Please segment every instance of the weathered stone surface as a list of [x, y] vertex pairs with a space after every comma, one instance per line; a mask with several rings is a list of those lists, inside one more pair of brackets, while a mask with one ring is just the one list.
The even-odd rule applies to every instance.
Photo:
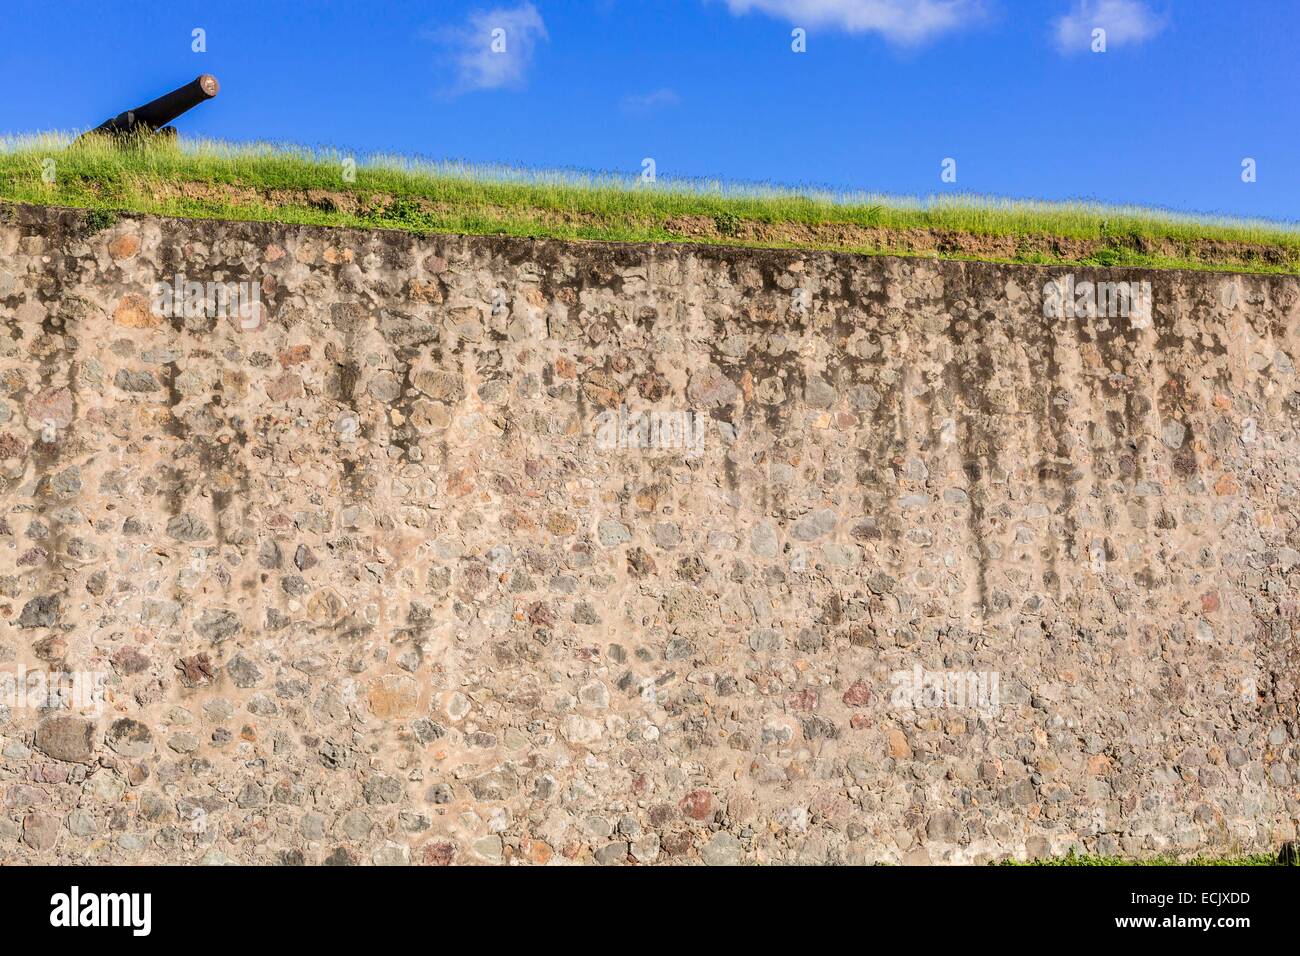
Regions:
[[742, 862], [743, 847], [738, 839], [732, 834], [726, 831], [720, 831], [701, 848], [701, 857], [704, 863], [711, 866], [736, 866]]
[[210, 536], [211, 532], [207, 525], [200, 519], [191, 513], [183, 513], [168, 520], [166, 527], [167, 534], [178, 541], [187, 542], [196, 542]]
[[204, 610], [194, 625], [195, 632], [204, 638], [215, 643], [239, 633], [242, 627], [238, 614], [226, 608], [209, 608]]
[[[1300, 583], [1300, 283], [1293, 277], [1051, 268], [768, 250], [557, 243], [127, 217], [91, 241], [73, 211], [19, 209], [0, 229], [12, 294], [1, 298], [0, 397], [0, 672], [105, 674], [102, 708], [0, 707], [0, 862], [396, 865], [969, 862], [1082, 848], [1137, 855], [1270, 848], [1295, 839], [1300, 797], [1295, 604]], [[258, 285], [268, 320], [254, 328], [209, 316], [157, 320], [136, 300], [179, 269]], [[1044, 316], [1044, 284], [1071, 272], [1087, 282], [1150, 281], [1153, 318]], [[66, 302], [58, 332], [43, 319]]]
[[51, 757], [68, 762], [89, 762], [94, 756], [97, 729], [95, 721], [69, 715], [54, 715], [41, 720], [36, 727], [34, 739], [34, 748]]
[[140, 721], [130, 718], [119, 718], [110, 725], [106, 735], [106, 742], [109, 748], [125, 757], [137, 758], [146, 756], [153, 751], [153, 734], [149, 727]]
[[144, 295], [133, 293], [124, 296], [118, 303], [113, 312], [113, 321], [118, 325], [128, 328], [152, 328], [161, 324], [163, 318], [155, 314], [150, 307], [150, 301]]
[[58, 621], [60, 605], [60, 598], [58, 594], [35, 597], [26, 602], [18, 619], [18, 626], [24, 628], [42, 628], [51, 627]]
[[58, 838], [60, 827], [60, 822], [58, 818], [50, 814], [39, 812], [28, 813], [23, 819], [22, 836], [23, 842], [34, 851], [41, 853], [54, 849]]

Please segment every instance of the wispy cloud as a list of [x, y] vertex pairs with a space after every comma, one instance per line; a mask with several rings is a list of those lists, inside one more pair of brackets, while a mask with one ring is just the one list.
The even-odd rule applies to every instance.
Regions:
[[446, 92], [453, 96], [474, 91], [523, 87], [538, 44], [547, 40], [548, 35], [540, 13], [530, 1], [517, 6], [472, 12], [461, 26], [426, 32], [424, 36], [448, 48], [455, 77]]
[[1140, 0], [1076, 0], [1072, 10], [1055, 21], [1055, 39], [1059, 50], [1064, 54], [1082, 53], [1091, 49], [1093, 30], [1099, 28], [1106, 30], [1106, 43], [1108, 50], [1111, 46], [1141, 43], [1153, 37], [1163, 29], [1165, 23]]
[[945, 33], [969, 26], [983, 15], [981, 0], [725, 0], [732, 14], [742, 15], [754, 11], [787, 20], [794, 26], [837, 29], [852, 33], [877, 32], [888, 41], [903, 45], [919, 44]]
[[621, 101], [620, 106], [623, 111], [631, 113], [643, 113], [675, 105], [680, 102], [680, 97], [672, 89], [662, 88], [649, 93], [625, 96]]

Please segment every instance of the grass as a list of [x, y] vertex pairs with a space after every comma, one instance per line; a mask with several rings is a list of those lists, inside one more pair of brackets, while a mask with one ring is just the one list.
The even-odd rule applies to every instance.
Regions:
[[1003, 866], [1061, 867], [1164, 866], [1190, 866], [1205, 867], [1228, 866], [1284, 866], [1295, 865], [1281, 863], [1277, 854], [1257, 854], [1232, 857], [1199, 857], [1183, 860], [1170, 856], [1161, 856], [1138, 859], [1131, 859], [1114, 856], [1080, 855], [1070, 852], [1067, 856], [1022, 862], [1010, 860], [999, 862]]
[[138, 142], [124, 148], [97, 138], [76, 144], [65, 133], [0, 138], [0, 200], [174, 216], [407, 230], [422, 233], [498, 234], [580, 240], [656, 242], [684, 241], [777, 248], [804, 248], [1003, 261], [1162, 268], [1222, 269], [1300, 274], [1300, 227], [1293, 223], [1189, 216], [1167, 211], [1079, 202], [1052, 203], [950, 195], [924, 199], [688, 181], [640, 182], [638, 176], [532, 171], [374, 155], [350, 167], [348, 157], [329, 149], [198, 141], [175, 144]]

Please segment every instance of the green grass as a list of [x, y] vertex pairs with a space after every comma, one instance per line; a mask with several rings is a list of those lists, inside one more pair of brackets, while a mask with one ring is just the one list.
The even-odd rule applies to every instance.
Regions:
[[1004, 860], [997, 865], [1008, 866], [1058, 867], [1157, 866], [1191, 866], [1204, 867], [1227, 866], [1284, 866], [1275, 854], [1258, 854], [1229, 857], [1199, 857], [1183, 860], [1170, 856], [1131, 859], [1113, 856], [1077, 855], [1072, 852], [1063, 857], [1026, 861]]
[[406, 230], [415, 232], [544, 236], [568, 240], [687, 241], [778, 248], [809, 248], [1004, 261], [1300, 273], [1300, 229], [1295, 224], [1217, 217], [1199, 218], [1166, 211], [1086, 203], [1021, 202], [972, 196], [943, 196], [924, 199], [688, 181], [638, 182], [640, 177], [522, 170], [376, 156], [359, 160], [353, 178], [345, 177], [345, 156], [334, 150], [200, 141], [171, 145], [139, 144], [124, 148], [99, 140], [73, 145], [68, 134], [43, 134], [0, 139], [0, 200], [163, 215]]

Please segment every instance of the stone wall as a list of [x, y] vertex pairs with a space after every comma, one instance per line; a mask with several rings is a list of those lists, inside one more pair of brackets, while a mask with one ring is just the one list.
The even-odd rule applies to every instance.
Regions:
[[[1300, 284], [1294, 277], [1093, 270], [705, 247], [583, 244], [121, 217], [8, 206], [0, 239], [0, 669], [9, 681], [0, 714], [0, 862], [483, 863], [973, 862], [1081, 850], [1138, 855], [1266, 849], [1296, 835], [1300, 796], [1297, 666]], [[1152, 317], [1044, 316], [1048, 281], [1150, 282]], [[223, 315], [218, 301], [166, 301], [157, 284], [239, 283], [263, 308]], [[39, 684], [92, 691], [47, 700]]]

